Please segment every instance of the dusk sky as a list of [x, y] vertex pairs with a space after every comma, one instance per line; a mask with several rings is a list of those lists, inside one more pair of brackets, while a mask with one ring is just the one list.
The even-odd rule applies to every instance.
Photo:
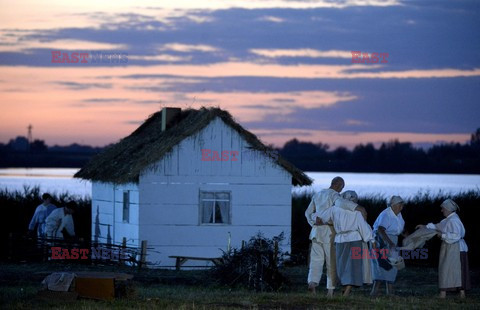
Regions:
[[[326, 143], [333, 147], [398, 139], [422, 145], [452, 141], [464, 143], [480, 125], [480, 1], [423, 1], [314, 0], [102, 1], [24, 1], [0, 0], [0, 142], [5, 143], [19, 135], [27, 136], [27, 125], [33, 124], [33, 138], [45, 140], [48, 145], [77, 143], [104, 146], [128, 135], [150, 115], [163, 107], [198, 108], [202, 106], [216, 106], [229, 111], [240, 124], [260, 137], [263, 142], [278, 146], [295, 137], [300, 140]], [[386, 63], [352, 64], [352, 51], [389, 54]], [[52, 63], [52, 50], [67, 53], [89, 53], [88, 63]], [[92, 52], [127, 55], [127, 63], [92, 63]]]

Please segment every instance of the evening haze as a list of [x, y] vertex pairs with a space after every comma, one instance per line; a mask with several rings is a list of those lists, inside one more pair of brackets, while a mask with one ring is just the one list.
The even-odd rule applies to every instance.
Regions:
[[[115, 142], [130, 133], [150, 115], [164, 107], [196, 108], [213, 106], [228, 110], [240, 124], [261, 138], [263, 142], [280, 146], [291, 138], [348, 147], [369, 142], [377, 143], [395, 139], [426, 145], [451, 141], [465, 143], [480, 125], [480, 1], [307, 1], [303, 0], [203, 1], [0, 1], [0, 144], [19, 135], [26, 136], [28, 124], [33, 124], [33, 138], [45, 140], [48, 145], [78, 143], [100, 146]], [[52, 63], [52, 51], [85, 53], [126, 54], [129, 61], [121, 63], [82, 63]], [[389, 54], [386, 63], [352, 63], [352, 51]]]

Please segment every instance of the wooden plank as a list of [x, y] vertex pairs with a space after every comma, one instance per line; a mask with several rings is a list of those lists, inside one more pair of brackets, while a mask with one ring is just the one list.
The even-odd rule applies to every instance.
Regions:
[[198, 225], [198, 216], [199, 208], [198, 203], [190, 204], [191, 205], [186, 204], [166, 205], [159, 204], [143, 205], [140, 211], [140, 221], [142, 225], [149, 224], [165, 224], [172, 225], [170, 224], [184, 225]]
[[286, 205], [234, 205], [232, 209], [232, 224], [237, 225], [248, 225], [246, 226], [256, 225], [269, 226], [267, 225], [278, 226], [291, 226], [291, 204]]
[[111, 201], [96, 200], [92, 200], [92, 215], [95, 216], [97, 212], [97, 211], [102, 214], [106, 214], [113, 215], [113, 200]]
[[176, 145], [171, 151], [165, 154], [162, 160], [163, 162], [164, 167], [163, 172], [164, 170], [164, 175], [167, 176], [178, 175], [178, 169], [179, 163], [178, 156], [179, 156], [178, 152], [178, 148]]
[[224, 184], [204, 184], [200, 185], [192, 184], [179, 184], [163, 185], [151, 184], [143, 185], [140, 191], [142, 206], [150, 204], [157, 204], [161, 202], [166, 205], [174, 205], [178, 204], [187, 205], [199, 204], [198, 196], [199, 190], [206, 191], [218, 191], [227, 190], [232, 192], [232, 199], [234, 199], [236, 204], [267, 205], [283, 205], [291, 203], [291, 185], [287, 184], [283, 185], [269, 185], [255, 184], [257, 185], [244, 184], [240, 185], [223, 183]]
[[[176, 258], [171, 258], [168, 256], [180, 256], [193, 257], [197, 256], [210, 257], [222, 257], [222, 251], [216, 247], [181, 247], [175, 246], [171, 247], [167, 246], [160, 247], [153, 247], [154, 251], [150, 251], [147, 261], [151, 262], [156, 263], [161, 267], [176, 267]], [[212, 265], [207, 261], [201, 261], [189, 260], [191, 261], [184, 262], [181, 266], [203, 266]], [[152, 247], [150, 244], [149, 247]]]
[[75, 273], [77, 277], [86, 278], [112, 278], [116, 281], [122, 281], [129, 280], [133, 279], [134, 276], [132, 274], [115, 272], [109, 272], [89, 271], [75, 271]]
[[92, 182], [92, 200], [94, 200], [113, 201], [113, 184], [109, 183], [96, 182]]
[[[176, 267], [176, 259], [168, 256], [198, 257], [220, 257], [224, 254], [218, 247], [212, 246], [153, 246], [150, 244], [148, 245], [154, 249], [149, 254], [147, 260], [150, 262], [157, 263], [157, 267]], [[190, 260], [182, 264], [182, 267], [201, 267], [212, 266], [212, 264], [205, 261], [200, 261]], [[290, 251], [290, 244], [280, 243], [279, 246], [279, 250], [284, 251]], [[239, 249], [241, 246], [241, 242], [231, 245]]]
[[141, 245], [140, 261], [139, 266], [140, 268], [144, 266], [145, 266], [147, 255], [147, 242], [146, 240], [142, 240]]
[[[242, 240], [248, 240], [259, 232], [263, 233], [265, 237], [270, 238], [279, 234], [283, 231], [286, 238], [290, 238], [291, 225], [279, 226], [242, 226], [224, 225], [220, 226], [212, 225], [190, 226], [160, 225], [144, 225], [140, 227], [140, 233], [139, 237], [148, 241], [150, 246], [188, 246], [193, 247], [208, 246], [217, 247], [226, 250], [228, 243], [229, 233], [230, 233], [232, 246], [239, 247]], [[189, 256], [206, 256], [201, 254]], [[177, 253], [172, 253], [169, 255], [177, 255]]]
[[126, 237], [122, 237], [121, 235], [117, 234], [119, 236], [114, 240], [114, 244], [118, 245], [122, 245], [123, 243], [123, 239], [125, 238], [126, 240], [126, 246], [129, 247], [139, 247], [140, 243], [141, 245], [141, 240], [138, 239], [138, 235], [137, 234], [137, 238], [133, 238], [133, 236]]
[[149, 174], [145, 174], [140, 180], [141, 187], [145, 184], [152, 184], [156, 186], [163, 186], [171, 184], [209, 184], [220, 183], [244, 185], [263, 184], [268, 185], [283, 184], [292, 186], [291, 181], [291, 177], [288, 173], [283, 173], [279, 176], [263, 176], [247, 175], [243, 176], [239, 175], [229, 175], [227, 180], [225, 176], [219, 175], [214, 175], [208, 176], [196, 175], [192, 173], [192, 175], [187, 175], [171, 176], [167, 177]]
[[150, 183], [148, 184], [142, 184], [140, 190], [141, 202], [142, 206], [153, 203], [157, 203], [160, 201], [165, 204], [174, 204], [178, 203], [185, 204], [191, 204], [198, 203], [198, 185], [192, 184], [156, 184]]
[[[235, 199], [232, 208], [232, 225], [272, 225], [289, 226], [291, 223], [291, 205], [263, 205], [259, 204], [253, 205], [242, 205], [236, 204]], [[198, 203], [189, 205], [185, 204], [167, 205], [155, 204], [142, 206], [140, 213], [140, 220], [143, 225], [193, 225], [199, 225], [198, 215], [200, 211]]]
[[291, 204], [291, 185], [237, 185], [231, 184], [229, 187], [232, 192], [232, 199], [234, 199], [236, 204], [243, 205], [274, 205], [278, 204], [280, 205]]
[[116, 222], [115, 225], [115, 237], [114, 239], [116, 244], [121, 244], [123, 237], [126, 237], [128, 240], [128, 244], [129, 244], [133, 243], [132, 239], [138, 241], [139, 237], [139, 225], [133, 224], [124, 223]]
[[120, 203], [123, 202], [123, 192], [128, 191], [130, 196], [129, 198], [131, 203], [135, 203], [138, 204], [139, 202], [139, 190], [137, 185], [135, 184], [134, 186], [130, 185], [129, 186], [117, 185], [115, 189], [115, 201]]
[[168, 257], [176, 259], [175, 267], [178, 272], [181, 268], [181, 266], [185, 263], [190, 260], [205, 261], [209, 261], [216, 265], [218, 265], [222, 262], [222, 258], [220, 257], [198, 257], [180, 256], [170, 256]]
[[193, 260], [212, 260], [221, 259], [221, 257], [204, 257], [186, 256], [177, 256], [173, 255], [175, 256], [170, 256], [168, 257], [175, 258], [179, 258]]
[[97, 214], [94, 214], [92, 220], [92, 225], [94, 225], [98, 222], [101, 225], [105, 225], [109, 224], [112, 225], [113, 223], [113, 216], [112, 214], [98, 213], [98, 217]]
[[[271, 176], [282, 177], [285, 173], [284, 169], [279, 166], [270, 158], [259, 152], [257, 158], [250, 156], [243, 158], [243, 154], [250, 150], [247, 142], [234, 130], [223, 122], [220, 118], [216, 118], [210, 124], [195, 135], [182, 141], [172, 152], [176, 154], [175, 158], [168, 158], [159, 164], [163, 167], [164, 172], [159, 171], [154, 175], [159, 176], [163, 175], [206, 176], [238, 176], [245, 175], [258, 176], [267, 175]], [[230, 156], [228, 161], [202, 161], [202, 149], [208, 149], [217, 152], [220, 156], [222, 151], [234, 151], [238, 153], [236, 156], [237, 161], [232, 161]], [[174, 169], [174, 166], [178, 168], [177, 173], [166, 173], [165, 170]], [[141, 177], [148, 177], [145, 174]]]
[[[138, 225], [139, 221], [139, 213], [140, 207], [139, 209], [139, 204], [131, 203], [129, 205], [129, 219], [128, 223]], [[115, 205], [115, 222], [122, 223], [123, 223], [123, 202], [116, 202]]]

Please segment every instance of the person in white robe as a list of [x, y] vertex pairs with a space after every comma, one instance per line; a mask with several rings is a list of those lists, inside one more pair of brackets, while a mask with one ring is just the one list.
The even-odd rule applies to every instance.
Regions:
[[[330, 188], [322, 190], [314, 195], [308, 207], [305, 212], [306, 219], [312, 228], [309, 237], [311, 241], [311, 245], [309, 263], [309, 271], [307, 280], [308, 284], [308, 288], [311, 292], [315, 293], [322, 275], [324, 265], [326, 265], [327, 273], [327, 296], [333, 296], [336, 282], [335, 255], [335, 250], [333, 247], [334, 230], [332, 225], [324, 224], [319, 217], [315, 214], [332, 207], [338, 199], [342, 199], [339, 194], [345, 186], [344, 180], [340, 177], [335, 177], [331, 182]], [[355, 203], [347, 200], [341, 207], [351, 211], [357, 211], [362, 213], [366, 219], [366, 212], [364, 208]]]
[[441, 205], [441, 211], [445, 219], [436, 224], [430, 223], [426, 225], [418, 225], [416, 229], [421, 229], [425, 228], [435, 230], [442, 241], [439, 259], [439, 280], [440, 298], [446, 298], [446, 291], [454, 291], [459, 290], [460, 294], [460, 298], [465, 298], [465, 290], [470, 290], [470, 279], [467, 253], [469, 248], [464, 240], [465, 233], [465, 229], [457, 213], [459, 209], [458, 205], [451, 199], [446, 199]]
[[333, 207], [322, 212], [318, 215], [323, 223], [333, 223], [335, 234], [334, 243], [335, 241], [336, 264], [337, 276], [344, 288], [343, 296], [348, 296], [353, 286], [360, 287], [365, 283], [372, 284], [370, 264], [368, 260], [369, 255], [364, 255], [368, 249], [367, 242], [374, 241], [372, 229], [365, 220], [360, 212], [352, 212], [341, 207], [347, 201], [351, 201], [357, 203], [358, 199], [356, 192], [352, 191], [345, 191], [342, 195], [342, 199], [338, 199]]
[[[389, 201], [386, 209], [381, 212], [374, 223], [373, 228], [374, 235], [376, 242], [378, 248], [387, 250], [390, 252], [394, 252], [398, 242], [398, 236], [403, 232], [405, 223], [401, 214], [404, 204], [403, 199], [399, 196], [392, 196]], [[380, 258], [371, 260], [372, 270], [372, 274], [374, 282], [371, 293], [372, 296], [376, 296], [382, 280], [386, 283], [386, 290], [389, 295], [394, 293], [394, 289], [393, 285], [396, 279], [398, 270], [397, 267], [391, 265], [389, 261], [381, 256], [378, 257]]]
[[50, 215], [50, 213], [56, 209], [56, 206], [52, 202], [52, 198], [50, 194], [44, 193], [42, 197], [43, 202], [37, 207], [31, 220], [28, 228], [30, 232], [34, 232], [36, 228], [38, 238], [45, 238], [45, 222], [46, 218]]
[[76, 207], [76, 202], [71, 201], [64, 207], [55, 209], [47, 218], [46, 221], [46, 237], [49, 239], [63, 239], [75, 236], [74, 224], [72, 215], [75, 211]]

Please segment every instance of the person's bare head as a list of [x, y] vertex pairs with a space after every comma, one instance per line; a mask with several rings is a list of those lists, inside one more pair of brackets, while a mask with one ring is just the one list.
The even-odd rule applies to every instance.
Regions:
[[332, 179], [330, 189], [332, 189], [340, 193], [343, 189], [345, 185], [344, 179], [338, 176]]
[[77, 206], [76, 202], [72, 201], [69, 201], [66, 205], [64, 209], [65, 214], [72, 214], [76, 212]]
[[50, 194], [46, 193], [45, 192], [42, 196], [43, 203], [44, 205], [48, 205], [50, 204], [52, 200], [52, 196]]

